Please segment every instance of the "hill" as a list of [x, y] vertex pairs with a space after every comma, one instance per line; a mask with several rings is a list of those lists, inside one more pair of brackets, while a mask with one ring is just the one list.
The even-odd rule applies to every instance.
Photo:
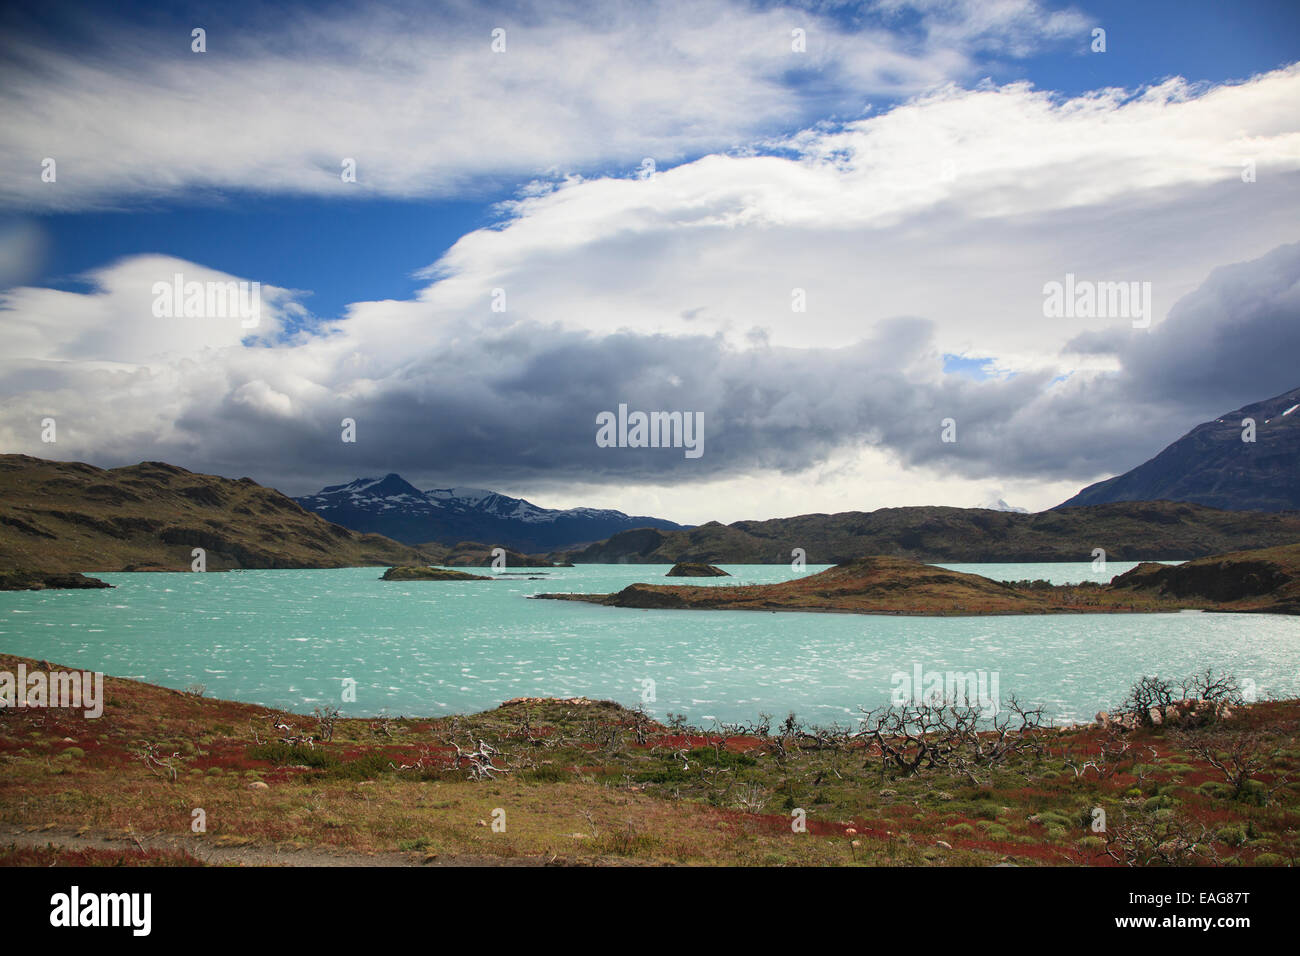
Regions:
[[931, 562], [1022, 562], [1091, 560], [1093, 548], [1103, 548], [1112, 560], [1174, 560], [1300, 541], [1300, 513], [1238, 512], [1174, 502], [1124, 502], [1028, 514], [989, 510], [942, 507], [908, 507], [741, 522], [728, 525], [712, 522], [684, 531], [642, 529], [625, 532], [566, 555], [576, 563], [624, 563], [789, 564], [793, 549], [802, 548], [809, 564], [840, 564], [865, 555], [887, 555]]
[[[1226, 510], [1283, 511], [1300, 509], [1300, 387], [1273, 398], [1251, 404], [1197, 426], [1153, 458], [1126, 473], [1092, 485], [1057, 507], [1062, 509], [1110, 502], [1165, 500], [1190, 502]], [[1244, 419], [1254, 420], [1254, 441], [1243, 441]]]
[[570, 600], [627, 608], [652, 609], [703, 609], [780, 611], [816, 611], [916, 615], [1026, 614], [1177, 609], [1173, 600], [1147, 595], [1137, 602], [1130, 593], [1122, 603], [1103, 598], [1103, 589], [1095, 585], [1075, 587], [1019, 587], [972, 574], [957, 572], [901, 558], [874, 556], [856, 559], [817, 573], [777, 584], [738, 586], [666, 585], [633, 584], [614, 594], [545, 594], [538, 598]]
[[84, 463], [50, 461], [22, 455], [0, 455], [0, 569], [48, 572], [154, 569], [190, 570], [192, 548], [205, 548], [207, 569], [252, 568], [312, 568], [428, 564], [430, 555], [378, 535], [358, 534], [304, 510], [291, 499], [248, 478], [234, 480], [196, 473], [155, 461], [107, 471]]
[[904, 559], [881, 556], [864, 557], [812, 574], [769, 585], [721, 586], [633, 584], [614, 594], [542, 594], [537, 598], [574, 601], [637, 609], [708, 609], [778, 611], [826, 611], [927, 616], [1074, 613], [1136, 613], [1184, 610], [1245, 611], [1300, 614], [1300, 544], [1210, 557], [1178, 566], [1145, 563], [1105, 585], [1093, 583], [1053, 586], [1043, 581], [1008, 583]]
[[1114, 579], [1111, 586], [1114, 590], [1214, 605], [1223, 610], [1300, 614], [1300, 544], [1211, 556], [1175, 566], [1145, 563]]

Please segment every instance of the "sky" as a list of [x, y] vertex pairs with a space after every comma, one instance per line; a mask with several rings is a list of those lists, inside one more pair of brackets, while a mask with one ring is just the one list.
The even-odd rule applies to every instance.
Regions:
[[[394, 471], [421, 487], [477, 485], [553, 507], [606, 507], [693, 523], [924, 504], [1050, 508], [1088, 484], [1138, 465], [1199, 422], [1300, 385], [1300, 4], [1288, 2], [1050, 3], [1033, 0], [880, 0], [866, 3], [622, 2], [597, 3], [293, 4], [52, 4], [0, 13], [0, 451], [113, 466], [154, 459], [300, 493]], [[619, 409], [680, 412], [703, 421], [702, 449], [603, 447], [596, 416]], [[192, 316], [158, 301], [177, 275], [183, 284], [257, 283], [257, 323], [227, 307]], [[1122, 308], [1051, 309], [1051, 284], [1125, 283], [1135, 294]]]

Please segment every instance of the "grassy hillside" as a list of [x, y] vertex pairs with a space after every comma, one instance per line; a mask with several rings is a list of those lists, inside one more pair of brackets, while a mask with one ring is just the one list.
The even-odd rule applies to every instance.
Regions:
[[156, 461], [106, 471], [84, 463], [47, 461], [22, 455], [0, 455], [0, 569], [48, 572], [154, 569], [190, 570], [192, 548], [205, 548], [208, 570], [236, 568], [313, 568], [430, 563], [430, 555], [380, 536], [357, 534], [306, 511], [287, 497], [246, 478], [235, 480], [195, 473]]
[[1300, 512], [1273, 513], [1228, 511], [1175, 502], [1126, 502], [1028, 514], [944, 507], [907, 507], [722, 524], [714, 522], [678, 532], [638, 528], [569, 554], [575, 563], [630, 563], [789, 564], [795, 547], [803, 549], [809, 564], [838, 564], [868, 555], [889, 555], [923, 561], [982, 562], [1089, 561], [1095, 548], [1103, 548], [1111, 560], [1174, 560], [1300, 541]]

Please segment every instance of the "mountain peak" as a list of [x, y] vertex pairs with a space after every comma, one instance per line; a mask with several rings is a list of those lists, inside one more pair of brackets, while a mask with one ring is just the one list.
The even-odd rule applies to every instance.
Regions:
[[1284, 511], [1300, 509], [1300, 421], [1300, 386], [1273, 397], [1251, 403], [1196, 426], [1153, 458], [1126, 473], [1089, 486], [1057, 508], [1122, 501], [1168, 500], [1195, 503], [1228, 510]]
[[315, 494], [294, 499], [302, 506], [352, 530], [383, 534], [408, 543], [436, 542], [450, 545], [467, 540], [481, 541], [525, 552], [543, 552], [587, 544], [633, 528], [650, 527], [677, 529], [684, 527], [662, 519], [626, 515], [619, 511], [582, 508], [561, 510], [541, 508], [523, 499], [511, 497], [486, 489], [463, 486], [437, 487], [421, 491], [394, 472], [380, 478], [360, 478], [346, 484], [329, 486]]
[[381, 477], [362, 477], [345, 484], [324, 487], [318, 494], [334, 494], [342, 492], [357, 493], [364, 493], [372, 496], [387, 497], [404, 494], [421, 495], [420, 491], [396, 473], [389, 473]]

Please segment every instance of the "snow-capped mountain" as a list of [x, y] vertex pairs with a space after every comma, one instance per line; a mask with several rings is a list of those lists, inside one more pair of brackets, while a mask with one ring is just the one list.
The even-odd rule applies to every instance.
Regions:
[[380, 478], [362, 478], [343, 485], [328, 486], [315, 494], [295, 499], [299, 504], [333, 522], [357, 531], [379, 533], [409, 544], [436, 542], [450, 545], [465, 541], [476, 541], [529, 553], [546, 552], [601, 540], [621, 531], [649, 527], [669, 530], [687, 527], [667, 520], [643, 516], [630, 516], [616, 510], [584, 508], [562, 510], [541, 508], [528, 501], [477, 488], [451, 487], [420, 490], [394, 473]]
[[980, 505], [979, 507], [984, 509], [1010, 513], [1018, 513], [1023, 514], [1028, 513], [1027, 509], [1017, 506], [1012, 506], [1003, 499], [999, 497], [993, 496]]

